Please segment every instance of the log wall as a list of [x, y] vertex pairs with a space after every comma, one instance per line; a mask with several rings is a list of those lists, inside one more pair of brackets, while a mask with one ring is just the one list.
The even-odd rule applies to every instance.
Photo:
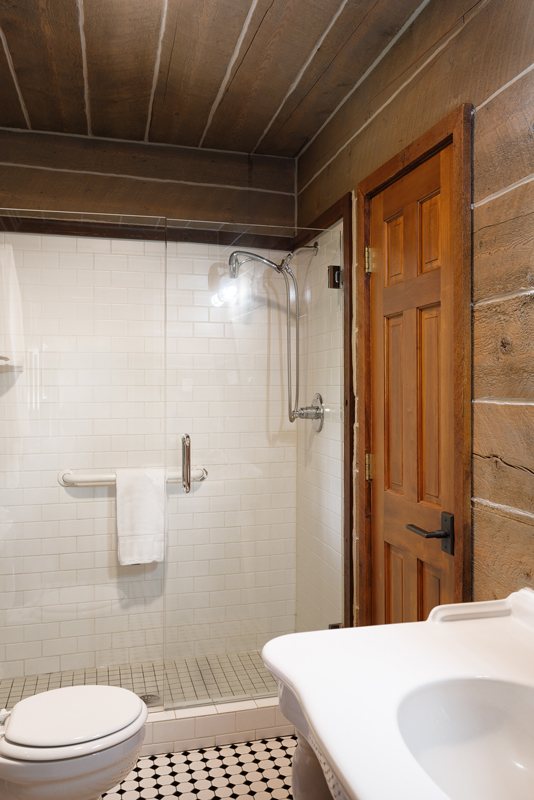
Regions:
[[145, 216], [289, 226], [294, 225], [294, 159], [174, 146], [146, 144], [41, 133], [0, 130], [0, 208], [32, 209]]
[[360, 87], [349, 98], [298, 159], [298, 222], [304, 226], [345, 192], [354, 190], [359, 182], [464, 101], [474, 105], [473, 264], [473, 584], [475, 601], [502, 597], [523, 586], [534, 586], [534, 5], [528, 0], [431, 0], [416, 21]]

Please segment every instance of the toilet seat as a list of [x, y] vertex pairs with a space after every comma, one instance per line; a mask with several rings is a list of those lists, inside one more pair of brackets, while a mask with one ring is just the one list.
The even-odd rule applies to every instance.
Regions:
[[139, 731], [145, 723], [148, 712], [146, 706], [137, 695], [123, 688], [106, 686], [77, 686], [53, 690], [27, 698], [17, 703], [0, 734], [4, 734], [0, 740], [0, 756], [23, 761], [56, 761], [95, 753], [125, 741]]

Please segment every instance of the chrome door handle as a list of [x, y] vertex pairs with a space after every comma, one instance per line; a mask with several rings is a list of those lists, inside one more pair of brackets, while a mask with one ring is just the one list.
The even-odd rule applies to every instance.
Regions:
[[182, 485], [184, 493], [189, 493], [191, 489], [191, 442], [189, 434], [182, 434]]
[[406, 525], [407, 529], [426, 539], [437, 538], [441, 539], [441, 548], [443, 552], [454, 555], [454, 515], [442, 511], [441, 518], [441, 529], [434, 531], [427, 531], [415, 525], [411, 524]]

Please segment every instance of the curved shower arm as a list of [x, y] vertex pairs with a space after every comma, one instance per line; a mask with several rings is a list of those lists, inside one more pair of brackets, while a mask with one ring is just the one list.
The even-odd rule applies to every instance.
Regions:
[[[290, 422], [295, 422], [299, 401], [299, 375], [300, 371], [299, 364], [299, 303], [298, 286], [295, 275], [289, 267], [286, 265], [282, 273], [286, 281], [287, 303], [287, 342], [288, 364], [288, 414]], [[287, 274], [291, 277], [293, 284], [295, 295], [295, 338], [296, 342], [295, 363], [295, 399], [293, 404], [292, 397], [292, 375], [291, 332], [291, 306], [290, 289]]]
[[[299, 297], [296, 277], [288, 265], [294, 254], [289, 252], [279, 265], [260, 255], [247, 251], [236, 250], [232, 252], [229, 258], [229, 273], [232, 278], [237, 279], [240, 265], [246, 261], [253, 260], [259, 261], [274, 269], [278, 273], [283, 275], [286, 285], [287, 307], [287, 350], [288, 392], [288, 417], [291, 424], [301, 415], [298, 407], [299, 397], [300, 370], [299, 357], [300, 346], [299, 339]], [[293, 402], [291, 334], [291, 294], [288, 276], [292, 279], [295, 296], [296, 321], [295, 326], [296, 349], [295, 356], [295, 401]], [[311, 249], [317, 250], [317, 242]], [[240, 263], [239, 256], [243, 256], [244, 260]]]

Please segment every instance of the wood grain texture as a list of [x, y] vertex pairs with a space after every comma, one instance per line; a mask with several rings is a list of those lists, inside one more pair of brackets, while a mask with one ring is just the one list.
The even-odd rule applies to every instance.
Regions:
[[4, 49], [0, 44], [0, 125], [7, 127], [27, 128], [26, 122], [5, 53]]
[[522, 510], [534, 514], [534, 473], [531, 469], [517, 465], [508, 464], [496, 455], [479, 455], [475, 453], [473, 457], [473, 497], [485, 499], [493, 503], [509, 508]]
[[158, 183], [113, 176], [108, 177], [67, 172], [53, 172], [35, 169], [25, 169], [9, 166], [0, 166], [0, 208], [36, 209], [166, 217], [171, 218], [280, 225], [292, 225], [294, 217], [294, 201], [292, 196], [239, 190], [231, 187], [217, 188], [193, 185]]
[[[534, 171], [534, 71], [531, 71], [499, 94], [475, 113], [475, 137], [474, 168], [476, 176], [473, 199], [474, 203], [514, 183]], [[532, 16], [530, 20], [525, 19], [523, 24], [534, 25], [534, 7], [531, 6]], [[534, 38], [530, 46], [534, 45]]]
[[526, 294], [495, 302], [488, 302], [474, 307], [473, 342], [474, 355], [473, 364], [473, 394], [474, 398], [485, 397], [504, 397], [534, 399], [534, 374], [532, 367], [534, 360], [534, 289], [531, 294]]
[[47, 134], [0, 131], [0, 162], [73, 170], [85, 170], [112, 174], [135, 175], [148, 178], [181, 180], [196, 183], [208, 183], [292, 193], [294, 185], [294, 162], [289, 159], [206, 151], [195, 149], [122, 142], [102, 141], [88, 138], [62, 137]]
[[112, 2], [105, 0], [84, 0], [85, 18], [85, 35], [87, 50], [87, 63], [93, 134], [99, 136], [143, 140], [147, 121], [163, 6], [163, 0], [130, 0], [126, 3]]
[[471, 296], [471, 107], [464, 104], [402, 151], [385, 163], [358, 185], [358, 219], [357, 223], [359, 276], [358, 281], [358, 417], [359, 423], [358, 492], [359, 574], [358, 588], [360, 624], [370, 624], [373, 618], [372, 609], [375, 594], [372, 577], [372, 543], [370, 523], [371, 506], [370, 497], [372, 483], [365, 480], [365, 452], [370, 452], [371, 438], [372, 392], [370, 388], [371, 353], [369, 275], [364, 273], [364, 247], [370, 240], [370, 210], [373, 197], [409, 170], [452, 140], [454, 157], [449, 162], [452, 184], [452, 230], [446, 230], [446, 236], [451, 236], [454, 282], [454, 305], [464, 313], [455, 313], [453, 339], [454, 381], [454, 449], [456, 466], [454, 481], [455, 515], [463, 536], [458, 539], [455, 558], [459, 567], [455, 576], [455, 599], [469, 600], [471, 593], [471, 525], [470, 503], [471, 489], [471, 416], [468, 412], [471, 398], [471, 316], [469, 312]]
[[305, 5], [297, 0], [260, 0], [250, 23], [249, 42], [244, 42], [232, 76], [205, 139], [205, 146], [249, 152], [253, 150], [265, 128], [282, 101], [292, 81], [306, 61], [316, 43], [339, 7], [339, 0], [307, 0]]
[[170, 143], [193, 146], [199, 145], [209, 114], [222, 82], [250, 7], [250, 0], [169, 0], [166, 28], [162, 44], [161, 59], [154, 101], [149, 137], [150, 141]]
[[368, 67], [379, 55], [418, 6], [421, 0], [405, 0], [392, 4], [387, 0], [350, 0], [347, 4], [296, 88], [284, 103], [280, 111], [257, 151], [294, 157], [306, 143], [314, 132], [319, 129]]
[[[458, 26], [462, 17], [473, 4], [471, 0], [455, 0], [440, 6], [431, 2], [371, 74], [352, 95], [310, 146], [299, 158], [299, 188], [305, 185], [322, 166], [334, 156], [339, 149], [389, 98], [428, 56], [437, 43]], [[381, 125], [381, 150], [382, 162], [369, 164], [365, 172], [356, 178], [357, 183], [416, 136], [415, 135], [405, 141], [396, 139], [396, 149], [389, 153], [384, 152], [387, 139], [382, 140], [385, 133], [389, 140], [389, 125]], [[423, 107], [418, 112], [427, 113]], [[387, 108], [384, 113], [389, 120]], [[405, 118], [404, 125], [409, 121]]]
[[[6, 37], [21, 91], [33, 129], [60, 131], [70, 133], [87, 133], [87, 123], [85, 111], [82, 59], [77, 6], [75, 2], [49, 2], [45, 0], [13, 0], [2, 4], [0, 11], [0, 22]], [[12, 124], [8, 120], [13, 118], [13, 109], [9, 103], [5, 108], [2, 102], [0, 106], [0, 124], [4, 126]], [[5, 77], [9, 85], [13, 80], [2, 72], [0, 78]], [[27, 127], [23, 120], [19, 127]]]
[[[473, 413], [473, 450], [477, 473], [477, 482], [474, 488], [474, 496], [484, 498], [493, 502], [529, 511], [533, 510], [534, 496], [531, 492], [524, 494], [522, 490], [532, 485], [534, 478], [534, 405], [523, 405], [499, 403], [475, 403]], [[514, 477], [518, 483], [517, 487], [513, 487]]]
[[534, 550], [532, 543], [534, 536], [534, 526], [498, 515], [488, 510], [476, 508], [473, 512], [474, 551], [473, 600], [480, 601], [504, 598], [512, 592], [524, 587], [534, 588]]
[[[463, 100], [477, 105], [531, 64], [534, 42], [534, 8], [528, 0], [482, 0], [476, 3], [457, 1], [445, 4], [430, 3], [412, 29], [406, 33], [368, 80], [360, 87], [299, 160], [299, 188], [304, 187], [322, 166], [342, 148], [341, 152], [299, 197], [299, 223], [304, 224], [319, 213], [322, 206], [328, 204], [332, 195], [348, 189], [432, 125]], [[456, 36], [373, 120], [358, 137], [344, 148], [343, 143], [370, 118], [449, 36], [457, 32]], [[413, 57], [406, 48], [412, 45]], [[480, 175], [475, 172], [475, 187]]]
[[479, 207], [474, 210], [473, 263], [473, 299], [476, 301], [511, 292], [534, 288], [534, 181], [517, 188]]

